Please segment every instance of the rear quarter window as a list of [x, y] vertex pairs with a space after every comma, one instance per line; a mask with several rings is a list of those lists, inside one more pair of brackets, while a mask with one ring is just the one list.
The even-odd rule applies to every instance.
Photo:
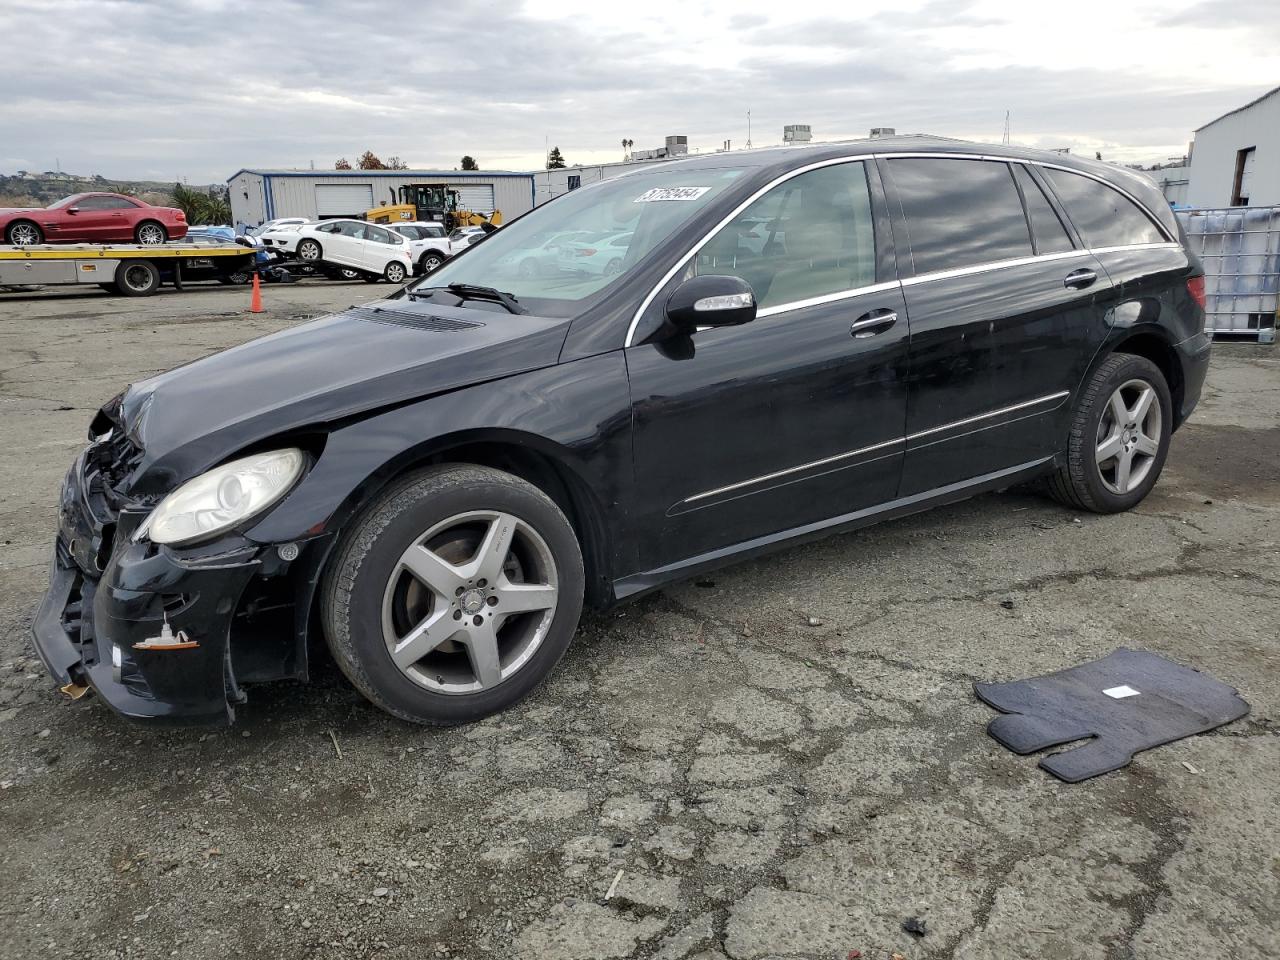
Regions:
[[1139, 207], [1118, 191], [1096, 180], [1063, 170], [1044, 168], [1044, 172], [1071, 220], [1087, 245], [1093, 248], [1167, 242], [1167, 238]]

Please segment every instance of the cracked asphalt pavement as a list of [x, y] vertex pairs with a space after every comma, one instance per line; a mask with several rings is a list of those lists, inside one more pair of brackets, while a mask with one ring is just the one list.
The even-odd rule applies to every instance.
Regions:
[[[130, 725], [93, 700], [66, 701], [45, 676], [26, 635], [45, 580], [58, 485], [97, 406], [129, 381], [387, 289], [310, 282], [265, 290], [266, 314], [249, 315], [247, 289], [207, 288], [135, 301], [77, 290], [0, 296], [0, 957], [581, 958], [889, 958], [1167, 960], [1175, 957], [1276, 958], [1280, 945], [1280, 353], [1262, 346], [1218, 345], [1201, 408], [1175, 439], [1162, 481], [1138, 510], [1114, 518], [1075, 514], [1024, 491], [994, 495], [745, 563], [586, 620], [553, 679], [517, 709], [463, 729], [429, 730], [400, 723], [371, 708], [325, 663], [314, 684], [254, 687], [232, 730], [165, 730]], [[1238, 687], [1253, 712], [1238, 723], [1139, 755], [1126, 770], [1066, 786], [984, 735], [993, 713], [973, 697], [973, 680], [1029, 677], [1102, 656], [1122, 645], [1156, 651]], [[907, 917], [925, 920], [923, 937], [902, 930]]]

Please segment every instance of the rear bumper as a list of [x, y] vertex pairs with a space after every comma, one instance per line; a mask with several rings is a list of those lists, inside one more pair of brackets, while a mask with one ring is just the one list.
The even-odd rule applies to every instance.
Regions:
[[1181, 366], [1183, 377], [1183, 385], [1180, 409], [1176, 413], [1175, 428], [1185, 422], [1198, 404], [1209, 367], [1212, 345], [1212, 336], [1202, 332], [1175, 345]]

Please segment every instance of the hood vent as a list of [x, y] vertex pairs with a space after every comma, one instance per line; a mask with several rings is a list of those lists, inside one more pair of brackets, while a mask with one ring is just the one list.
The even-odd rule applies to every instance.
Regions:
[[366, 321], [403, 326], [428, 332], [451, 333], [484, 326], [483, 322], [427, 315], [407, 311], [385, 308], [353, 307], [344, 314]]

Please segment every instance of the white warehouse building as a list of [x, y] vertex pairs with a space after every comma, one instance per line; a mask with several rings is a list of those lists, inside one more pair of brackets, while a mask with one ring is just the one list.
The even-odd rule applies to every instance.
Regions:
[[534, 204], [534, 175], [528, 173], [412, 170], [339, 170], [317, 171], [273, 169], [242, 169], [227, 180], [233, 224], [251, 226], [282, 217], [330, 218], [335, 217], [357, 217], [377, 206], [395, 203], [399, 187], [419, 183], [445, 184], [458, 192], [461, 207], [487, 215], [498, 209], [507, 221], [528, 211]]
[[1280, 205], [1280, 86], [1255, 100], [1218, 118], [1196, 130], [1192, 149], [1186, 203], [1196, 208], [1223, 208], [1233, 206], [1265, 206]]

